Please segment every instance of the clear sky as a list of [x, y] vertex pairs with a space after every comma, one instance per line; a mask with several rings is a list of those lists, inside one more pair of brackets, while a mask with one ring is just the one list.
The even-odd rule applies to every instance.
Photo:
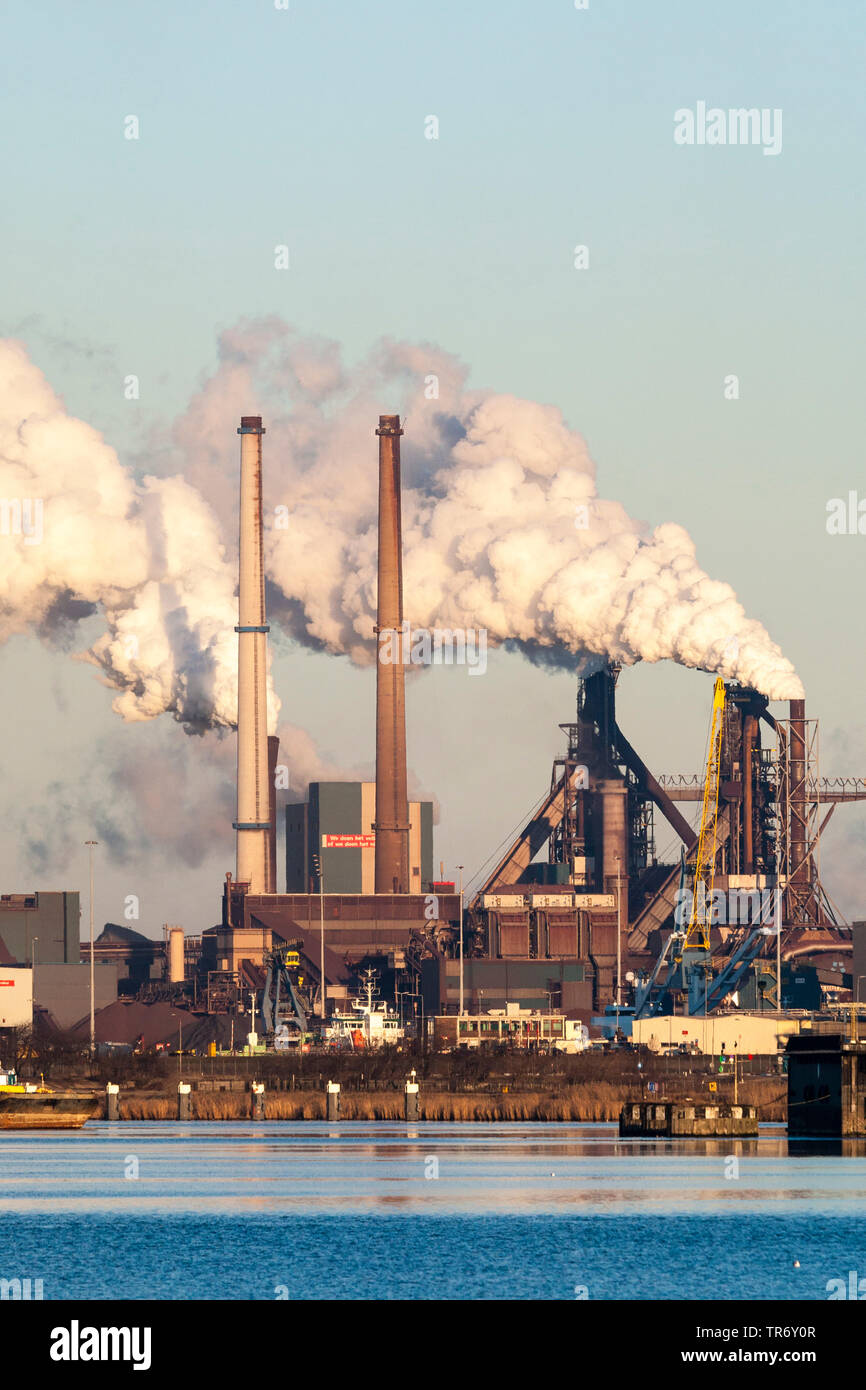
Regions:
[[[353, 362], [384, 336], [437, 344], [469, 365], [471, 385], [556, 404], [589, 442], [601, 491], [651, 523], [675, 519], [693, 535], [703, 569], [729, 582], [797, 667], [822, 730], [822, 772], [866, 774], [861, 597], [866, 537], [827, 535], [826, 501], [865, 487], [862, 436], [864, 8], [852, 0], [733, 0], [714, 6], [687, 0], [593, 0], [581, 11], [569, 0], [373, 0], [363, 6], [330, 0], [215, 0], [3, 7], [1, 335], [19, 338], [72, 412], [99, 428], [131, 468], [147, 471], [151, 442], [179, 416], [216, 365], [217, 334], [242, 319], [273, 315], [338, 342]], [[126, 894], [141, 898], [140, 928], [155, 935], [166, 920], [197, 931], [217, 920], [221, 877], [235, 856], [229, 821], [215, 820], [213, 852], [195, 867], [172, 860], [139, 823], [132, 782], [100, 780], [100, 766], [119, 752], [143, 765], [186, 736], [168, 719], [126, 729], [90, 668], [27, 637], [0, 648], [2, 891], [84, 886], [94, 795], [104, 822], [123, 822], [124, 853], [101, 857], [96, 919], [121, 921]], [[477, 868], [544, 790], [574, 701], [573, 681], [498, 652], [485, 679], [435, 672], [411, 684], [409, 754], [417, 782], [441, 804], [435, 858]], [[286, 720], [305, 729], [334, 765], [373, 766], [373, 677], [341, 661], [282, 648], [274, 670]], [[661, 664], [623, 672], [620, 709], [626, 734], [657, 772], [697, 770], [705, 743], [711, 677]], [[782, 110], [782, 148], [675, 144], [674, 112], [698, 106]], [[857, 807], [838, 809], [823, 858], [829, 889], [849, 913], [866, 917], [861, 884], [866, 817]], [[291, 270], [274, 271], [274, 245], [289, 245]], [[162, 788], [167, 816], [184, 795], [170, 783]], [[124, 377], [140, 377], [140, 400], [124, 399]], [[574, 269], [575, 245], [589, 247], [589, 268]], [[34, 850], [44, 820], [53, 858]], [[725, 400], [724, 379], [739, 377], [739, 400]], [[138, 118], [139, 139], [124, 138], [126, 117]], [[236, 450], [235, 419], [227, 421], [226, 450]], [[424, 138], [429, 116], [438, 118], [438, 140]], [[659, 820], [659, 849], [672, 840]]]

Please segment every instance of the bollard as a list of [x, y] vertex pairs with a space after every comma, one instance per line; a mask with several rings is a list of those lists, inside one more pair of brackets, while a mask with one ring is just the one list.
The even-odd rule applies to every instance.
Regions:
[[415, 1081], [413, 1072], [412, 1079], [407, 1081], [405, 1085], [404, 1104], [404, 1117], [406, 1121], [417, 1121], [419, 1118], [419, 1086]]
[[265, 1118], [265, 1088], [264, 1083], [259, 1083], [254, 1081], [251, 1088], [252, 1092], [252, 1120], [263, 1121]]
[[178, 1084], [178, 1121], [187, 1121], [191, 1119], [191, 1087], [189, 1083], [182, 1082]]
[[341, 1087], [339, 1083], [329, 1081], [327, 1084], [327, 1119], [329, 1122], [338, 1121], [340, 1118], [340, 1097]]
[[112, 1122], [119, 1121], [119, 1085], [112, 1083], [108, 1083], [106, 1087], [106, 1093], [107, 1097], [106, 1106], [106, 1119]]

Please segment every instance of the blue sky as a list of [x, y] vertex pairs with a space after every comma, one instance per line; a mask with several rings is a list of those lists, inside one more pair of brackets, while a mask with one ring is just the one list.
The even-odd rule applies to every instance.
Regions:
[[[419, 3], [220, 3], [7, 6], [0, 25], [7, 72], [0, 97], [5, 193], [0, 218], [4, 279], [0, 333], [21, 338], [71, 411], [97, 426], [128, 461], [143, 467], [151, 434], [171, 423], [215, 365], [217, 333], [243, 318], [271, 314], [339, 342], [353, 361], [384, 335], [438, 344], [469, 365], [470, 384], [556, 404], [590, 444], [601, 490], [652, 523], [676, 519], [694, 536], [703, 568], [734, 585], [749, 614], [762, 620], [804, 678], [809, 712], [821, 718], [824, 772], [866, 772], [860, 603], [866, 538], [826, 535], [826, 500], [866, 486], [862, 461], [864, 10], [854, 3], [610, 3]], [[442, 804], [435, 857], [478, 865], [544, 789], [574, 699], [572, 682], [499, 653], [483, 681], [417, 682], [410, 696], [410, 753], [417, 776]], [[16, 829], [16, 807], [48, 797], [76, 824], [76, 786], [96, 739], [117, 721], [92, 671], [21, 638], [0, 651], [0, 712], [17, 743], [4, 759], [3, 892], [84, 884], [85, 850], [39, 883]], [[710, 677], [661, 665], [623, 673], [621, 707], [625, 730], [657, 771], [693, 770], [702, 756], [712, 685]], [[276, 664], [285, 713], [339, 762], [372, 758], [372, 685], [344, 662], [288, 652]], [[151, 849], [121, 867], [104, 862], [97, 916], [117, 920], [125, 893], [142, 889], [144, 929], [177, 920], [196, 931], [216, 919], [220, 875], [233, 861], [231, 830], [199, 870], [158, 872]], [[755, 147], [676, 147], [673, 112], [698, 103], [783, 110], [783, 149], [774, 159]], [[844, 806], [828, 834], [824, 864], [847, 910], [866, 916], [857, 900], [866, 816]], [[134, 738], [163, 746], [184, 735], [170, 727]], [[273, 247], [288, 244], [292, 269], [275, 272]], [[123, 376], [140, 376], [140, 401], [124, 400]], [[573, 269], [574, 245], [589, 246], [590, 268]], [[739, 376], [740, 400], [724, 400], [723, 379]], [[139, 118], [140, 139], [124, 139], [124, 118]], [[439, 118], [439, 140], [425, 140], [425, 117]]]

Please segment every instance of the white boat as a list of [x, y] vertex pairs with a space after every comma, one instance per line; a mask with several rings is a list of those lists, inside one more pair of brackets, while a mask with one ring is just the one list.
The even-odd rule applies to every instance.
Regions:
[[367, 971], [362, 978], [362, 992], [360, 997], [352, 1002], [349, 1012], [336, 1012], [331, 1015], [325, 1030], [325, 1042], [332, 1047], [360, 1050], [401, 1043], [406, 1034], [398, 1015], [385, 1003], [374, 998], [376, 991], [376, 977], [374, 971]]

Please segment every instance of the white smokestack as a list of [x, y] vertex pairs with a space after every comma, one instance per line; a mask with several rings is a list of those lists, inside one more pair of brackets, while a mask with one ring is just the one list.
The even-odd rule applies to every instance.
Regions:
[[261, 438], [264, 433], [260, 416], [243, 416], [237, 433], [241, 435], [238, 634], [238, 758], [237, 791], [237, 880], [247, 884], [251, 893], [272, 891], [268, 881], [270, 817], [268, 764], [267, 683], [268, 660], [263, 567]]

